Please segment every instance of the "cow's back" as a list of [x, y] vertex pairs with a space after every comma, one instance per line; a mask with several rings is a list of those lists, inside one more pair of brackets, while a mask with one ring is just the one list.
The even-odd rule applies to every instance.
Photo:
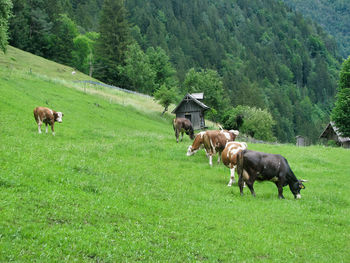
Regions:
[[246, 150], [242, 152], [239, 158], [243, 157], [242, 158], [241, 163], [243, 169], [249, 171], [255, 171], [258, 175], [256, 179], [259, 180], [269, 180], [275, 177], [279, 177], [281, 173], [284, 174], [289, 173], [290, 168], [285, 158], [279, 154], [272, 154], [247, 150]]
[[230, 164], [232, 165], [236, 165], [237, 163], [237, 156], [239, 152], [244, 150], [247, 148], [247, 144], [244, 142], [238, 142], [232, 141], [234, 142], [228, 142], [225, 147], [225, 148], [222, 153], [222, 160], [224, 164], [224, 165], [229, 166]]
[[186, 118], [175, 118], [173, 122], [174, 128], [175, 130], [175, 128], [179, 130], [187, 130], [192, 128], [192, 123]]

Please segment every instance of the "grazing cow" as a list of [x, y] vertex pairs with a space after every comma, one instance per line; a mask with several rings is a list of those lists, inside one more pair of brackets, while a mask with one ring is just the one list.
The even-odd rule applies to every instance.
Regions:
[[252, 195], [255, 196], [255, 192], [253, 186], [255, 180], [262, 181], [271, 181], [275, 183], [278, 189], [278, 197], [284, 200], [283, 191], [283, 187], [288, 185], [295, 198], [301, 199], [300, 190], [306, 187], [301, 183], [307, 180], [298, 180], [292, 171], [286, 159], [282, 156], [278, 154], [271, 154], [247, 150], [243, 150], [238, 155], [237, 166], [237, 170], [239, 177], [239, 182], [240, 192], [243, 196], [243, 180], [248, 186]]
[[204, 135], [206, 132], [204, 131], [199, 133], [198, 133], [195, 138], [192, 144], [188, 147], [187, 156], [190, 156], [196, 153], [196, 152], [204, 147]]
[[54, 128], [54, 123], [57, 122], [61, 123], [62, 121], [62, 117], [65, 115], [61, 112], [57, 112], [48, 108], [44, 107], [36, 107], [33, 112], [34, 113], [34, 117], [38, 125], [38, 131], [40, 135], [41, 133], [41, 127], [42, 123], [45, 123], [46, 127], [46, 133], [48, 133], [48, 125], [51, 125], [52, 135], [55, 135]]
[[176, 140], [178, 143], [178, 139], [181, 132], [181, 142], [183, 138], [183, 133], [185, 132], [191, 139], [192, 141], [194, 138], [194, 134], [193, 127], [191, 121], [186, 118], [175, 118], [173, 121], [173, 127], [175, 132]]
[[237, 165], [237, 154], [243, 150], [247, 149], [247, 145], [245, 142], [241, 142], [233, 141], [234, 142], [229, 142], [227, 143], [225, 148], [222, 153], [221, 157], [224, 165], [230, 168], [230, 180], [228, 184], [228, 186], [232, 186], [232, 183], [236, 182], [235, 181], [235, 169]]
[[202, 143], [206, 151], [208, 157], [209, 155], [209, 163], [211, 167], [212, 165], [212, 156], [216, 154], [217, 152], [219, 153], [218, 158], [218, 163], [220, 163], [221, 152], [224, 150], [226, 143], [230, 141], [234, 141], [237, 136], [238, 136], [239, 132], [234, 130], [226, 131], [228, 130], [209, 130], [207, 131], [199, 134], [201, 138], [198, 138], [198, 142], [196, 139], [193, 144], [188, 148], [187, 155], [188, 156], [195, 154], [200, 148]]

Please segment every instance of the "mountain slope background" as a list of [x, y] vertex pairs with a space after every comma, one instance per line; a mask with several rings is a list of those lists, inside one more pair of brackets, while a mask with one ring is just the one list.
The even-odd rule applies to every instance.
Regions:
[[[303, 18], [300, 14], [293, 11], [280, 1], [270, 0], [251, 1], [235, 0], [204, 1], [164, 0], [153, 0], [147, 1], [127, 0], [125, 5], [129, 13], [130, 33], [144, 51], [151, 47], [161, 47], [166, 53], [175, 69], [179, 84], [177, 88], [179, 94], [184, 95], [188, 90], [183, 83], [189, 70], [212, 69], [218, 72], [222, 79], [225, 95], [229, 102], [229, 107], [244, 105], [266, 109], [270, 111], [275, 121], [274, 134], [280, 142], [294, 142], [296, 134], [308, 137], [312, 142], [316, 142], [323, 127], [328, 122], [336, 91], [340, 59], [336, 43], [321, 27]], [[14, 0], [15, 17], [10, 24], [11, 44], [22, 49], [47, 57], [53, 60], [58, 59], [49, 52], [54, 43], [47, 41], [54, 32], [53, 25], [58, 13], [66, 13], [79, 25], [82, 35], [91, 30], [98, 31], [98, 23], [103, 3], [99, 0], [79, 1], [54, 1], [50, 6], [38, 0], [28, 3], [18, 0]], [[112, 83], [131, 89], [138, 89], [127, 83]], [[225, 113], [227, 108], [215, 110]], [[27, 10], [38, 10], [32, 14]]]
[[340, 54], [346, 59], [350, 54], [350, 2], [342, 0], [282, 0], [291, 7], [299, 12], [315, 21], [325, 29], [329, 34], [333, 36], [339, 47]]

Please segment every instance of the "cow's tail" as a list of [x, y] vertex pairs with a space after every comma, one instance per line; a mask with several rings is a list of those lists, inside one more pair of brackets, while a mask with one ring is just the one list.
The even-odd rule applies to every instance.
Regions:
[[241, 151], [237, 154], [237, 172], [239, 179], [242, 175], [243, 177], [243, 157], [244, 159], [243, 155], [245, 151], [245, 150]]
[[173, 128], [175, 132], [176, 126], [176, 119], [173, 119]]

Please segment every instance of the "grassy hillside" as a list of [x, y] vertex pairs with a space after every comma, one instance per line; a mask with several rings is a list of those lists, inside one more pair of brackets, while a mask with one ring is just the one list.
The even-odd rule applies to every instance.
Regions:
[[[349, 182], [350, 164], [350, 151], [344, 149], [317, 147], [298, 148], [290, 145], [260, 145], [248, 144], [250, 149], [282, 154], [287, 158], [297, 177], [310, 180], [303, 191], [301, 200], [295, 200], [287, 186], [285, 190], [285, 200], [277, 200], [277, 187], [268, 182], [254, 185], [258, 197], [253, 199], [245, 188], [245, 196], [241, 197], [237, 185], [230, 188], [226, 186], [229, 180], [229, 170], [221, 164], [210, 168], [203, 151], [189, 158], [185, 155], [188, 145], [192, 142], [186, 136], [184, 142], [176, 144], [169, 117], [162, 118], [155, 110], [142, 111], [138, 108], [124, 105], [117, 100], [118, 94], [107, 90], [95, 90], [100, 94], [92, 94], [67, 82], [52, 79], [52, 75], [40, 76], [20, 70], [0, 67], [0, 262], [26, 262], [30, 261], [49, 262], [91, 262], [158, 261], [181, 262], [187, 261], [262, 262], [346, 262], [350, 257], [350, 229], [348, 217], [350, 210]], [[56, 137], [50, 134], [38, 134], [32, 111], [38, 105], [47, 106], [64, 113], [63, 123], [56, 125]], [[0, 63], [6, 59], [0, 54]]]

